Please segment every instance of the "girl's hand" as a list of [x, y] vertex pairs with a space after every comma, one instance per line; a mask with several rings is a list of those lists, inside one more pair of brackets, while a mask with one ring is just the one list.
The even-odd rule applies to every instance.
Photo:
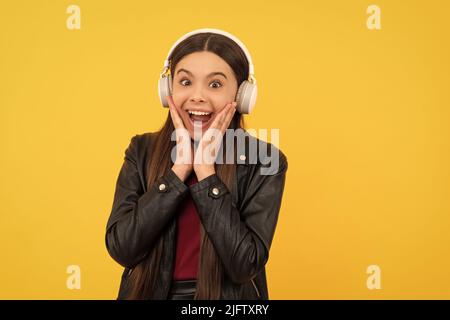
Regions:
[[218, 154], [219, 149], [221, 145], [223, 136], [231, 121], [236, 110], [237, 102], [231, 102], [226, 105], [218, 114], [210, 126], [203, 135], [199, 142], [199, 144], [194, 157], [194, 163], [193, 168], [199, 181], [215, 173], [214, 164]]
[[168, 101], [171, 118], [175, 128], [176, 138], [176, 159], [172, 168], [176, 175], [183, 181], [189, 176], [193, 169], [193, 165], [194, 155], [193, 147], [190, 136], [188, 131], [185, 127], [181, 118], [179, 114], [178, 109], [173, 101], [172, 96], [168, 95], [165, 99]]

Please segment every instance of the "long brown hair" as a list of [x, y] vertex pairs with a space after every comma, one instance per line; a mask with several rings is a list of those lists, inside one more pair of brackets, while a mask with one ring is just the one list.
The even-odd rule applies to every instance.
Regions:
[[[216, 54], [226, 61], [233, 71], [236, 78], [238, 87], [248, 76], [249, 64], [243, 51], [236, 43], [227, 37], [222, 35], [208, 32], [193, 35], [179, 43], [170, 56], [170, 72], [173, 76], [177, 63], [185, 56], [192, 53], [202, 51], [208, 51]], [[223, 276], [222, 264], [208, 235], [200, 223], [201, 238], [199, 266], [195, 299], [207, 300], [212, 299], [221, 299], [221, 284]], [[128, 299], [151, 299], [160, 274], [161, 258], [163, 251], [163, 232], [149, 249], [148, 255], [134, 268], [130, 276], [131, 291]], [[171, 136], [174, 128], [169, 112], [167, 118], [162, 128], [157, 133], [147, 167], [148, 176], [147, 187], [151, 188], [157, 179], [164, 175], [170, 170], [173, 163], [170, 156], [172, 150], [175, 145], [175, 141], [171, 141]], [[231, 192], [235, 177], [236, 169], [235, 161], [231, 163], [215, 164], [216, 172], [219, 177], [225, 184]], [[240, 113], [236, 112], [229, 127], [233, 129], [244, 128], [243, 119]], [[228, 147], [224, 136], [223, 143], [224, 159], [227, 159], [226, 154]], [[233, 154], [236, 155], [236, 149]]]

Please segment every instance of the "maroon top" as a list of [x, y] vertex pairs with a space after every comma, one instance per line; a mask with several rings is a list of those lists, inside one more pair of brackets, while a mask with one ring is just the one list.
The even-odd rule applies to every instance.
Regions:
[[[179, 214], [177, 217], [177, 228], [176, 251], [176, 258], [173, 276], [173, 280], [185, 280], [196, 279], [198, 270], [199, 262], [200, 240], [200, 222], [195, 205], [189, 193], [179, 206]], [[198, 182], [196, 176], [193, 172], [186, 180], [185, 183], [189, 186]]]

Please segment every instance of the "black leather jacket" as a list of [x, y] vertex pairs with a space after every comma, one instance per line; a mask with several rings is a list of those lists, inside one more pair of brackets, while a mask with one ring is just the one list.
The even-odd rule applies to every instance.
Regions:
[[[127, 281], [132, 269], [146, 256], [149, 247], [160, 236], [164, 237], [164, 250], [161, 263], [159, 284], [154, 292], [153, 299], [167, 299], [174, 269], [177, 206], [186, 195], [192, 197], [201, 221], [223, 264], [224, 275], [222, 286], [221, 299], [269, 299], [265, 269], [280, 209], [288, 164], [286, 156], [279, 149], [279, 166], [273, 175], [261, 175], [260, 168], [270, 166], [259, 156], [255, 164], [255, 158], [250, 155], [248, 144], [245, 149], [246, 155], [237, 155], [237, 164], [235, 184], [231, 192], [215, 173], [191, 186], [186, 186], [171, 169], [147, 191], [147, 163], [156, 137], [156, 133], [145, 133], [133, 137], [125, 153], [124, 161], [117, 180], [112, 210], [107, 223], [105, 240], [108, 252], [114, 260], [124, 267], [117, 299], [125, 299], [129, 289]], [[273, 146], [246, 133], [247, 138], [260, 142], [266, 147]], [[167, 186], [163, 191], [158, 187], [162, 182]], [[211, 192], [214, 187], [219, 188], [219, 194]]]

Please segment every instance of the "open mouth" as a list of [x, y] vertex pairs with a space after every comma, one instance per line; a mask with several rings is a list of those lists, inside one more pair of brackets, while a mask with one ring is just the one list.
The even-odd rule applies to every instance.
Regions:
[[198, 125], [202, 127], [202, 128], [207, 126], [213, 117], [211, 112], [207, 112], [191, 110], [188, 110], [188, 114], [192, 125]]

